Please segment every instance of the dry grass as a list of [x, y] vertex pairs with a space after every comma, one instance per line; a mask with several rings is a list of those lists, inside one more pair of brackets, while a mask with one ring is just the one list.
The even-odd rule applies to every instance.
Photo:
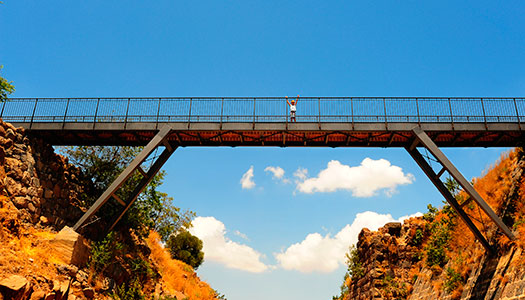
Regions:
[[7, 224], [12, 224], [13, 217], [16, 217], [16, 209], [13, 209], [9, 199], [0, 195], [0, 230], [1, 234], [0, 245], [0, 277], [3, 278], [13, 274], [21, 275], [32, 281], [39, 288], [46, 290], [51, 287], [39, 284], [36, 279], [37, 277], [44, 278], [51, 280], [67, 280], [63, 275], [58, 274], [56, 265], [66, 263], [54, 256], [50, 242], [56, 234], [49, 230], [39, 229], [33, 227], [17, 224], [15, 232], [9, 230], [15, 228]]
[[198, 278], [192, 267], [180, 261], [172, 259], [167, 250], [161, 245], [159, 235], [155, 232], [151, 232], [147, 240], [147, 243], [151, 250], [151, 259], [156, 265], [162, 277], [162, 279], [168, 291], [172, 293], [176, 291], [182, 292], [192, 300], [202, 299], [203, 300], [210, 300], [215, 299], [215, 292], [209, 285]]

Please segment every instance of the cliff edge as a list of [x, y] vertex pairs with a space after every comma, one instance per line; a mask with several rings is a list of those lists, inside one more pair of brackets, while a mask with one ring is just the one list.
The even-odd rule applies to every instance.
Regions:
[[403, 223], [389, 223], [374, 233], [365, 228], [360, 232], [356, 247], [351, 248], [347, 256], [348, 264], [348, 271], [341, 289], [341, 295], [333, 298], [342, 300], [355, 299], [525, 299], [525, 255], [523, 251], [525, 244], [525, 152], [519, 148], [505, 154], [482, 176], [473, 180], [474, 187], [504, 221], [517, 234], [518, 239], [512, 242], [500, 233], [484, 213], [451, 181], [450, 189], [479, 229], [483, 232], [496, 247], [496, 252], [491, 255], [477, 242], [468, 228], [448, 204], [439, 210], [429, 205], [429, 211], [421, 217], [410, 218]]

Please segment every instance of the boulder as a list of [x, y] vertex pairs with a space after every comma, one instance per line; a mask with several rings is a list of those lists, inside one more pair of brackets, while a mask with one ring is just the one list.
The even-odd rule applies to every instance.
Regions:
[[7, 179], [6, 186], [9, 194], [13, 196], [18, 195], [22, 187], [20, 183], [12, 178], [7, 176], [6, 181]]
[[27, 208], [30, 200], [30, 198], [26, 196], [15, 196], [13, 200], [13, 204], [18, 208]]
[[95, 292], [93, 288], [89, 287], [88, 288], [84, 288], [82, 291], [83, 295], [88, 299], [93, 299], [95, 294]]
[[40, 300], [45, 299], [46, 293], [44, 291], [40, 290], [33, 292], [31, 296], [30, 300]]
[[8, 299], [17, 300], [26, 299], [30, 294], [32, 289], [31, 285], [28, 280], [25, 279], [25, 277], [18, 275], [12, 275], [0, 281], [0, 295], [2, 295], [4, 299]]
[[55, 255], [65, 263], [75, 265], [79, 267], [83, 267], [87, 263], [89, 256], [89, 248], [87, 240], [85, 239], [71, 228], [66, 226], [59, 232], [51, 242], [51, 245]]
[[6, 150], [10, 149], [13, 145], [13, 141], [9, 139], [2, 137], [0, 137], [0, 146], [1, 144], [5, 151]]
[[399, 222], [391, 222], [386, 224], [385, 224], [383, 228], [392, 236], [400, 237], [398, 236], [400, 236], [402, 224]]

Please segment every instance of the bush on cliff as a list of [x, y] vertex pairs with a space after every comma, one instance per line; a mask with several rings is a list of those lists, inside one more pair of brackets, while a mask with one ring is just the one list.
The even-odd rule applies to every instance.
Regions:
[[[15, 91], [15, 89], [13, 85], [12, 86], [12, 81], [9, 81], [1, 76], [0, 77], [0, 102], [6, 101], [8, 96], [9, 95]], [[0, 70], [4, 67], [0, 65]]]
[[167, 241], [166, 245], [170, 252], [172, 257], [176, 259], [180, 260], [186, 263], [196, 269], [201, 265], [204, 259], [204, 254], [202, 251], [203, 243], [199, 238], [184, 230], [176, 235], [172, 235]]

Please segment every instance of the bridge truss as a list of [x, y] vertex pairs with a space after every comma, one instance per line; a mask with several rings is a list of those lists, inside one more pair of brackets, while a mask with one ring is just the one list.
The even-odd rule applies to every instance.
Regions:
[[[239, 98], [224, 97], [220, 98], [15, 98], [3, 103], [0, 115], [3, 120], [22, 127], [53, 145], [115, 145], [146, 146], [130, 165], [74, 226], [75, 230], [80, 229], [109, 199], [114, 198], [123, 205], [122, 213], [117, 216], [112, 229], [177, 147], [194, 146], [288, 146], [350, 147], [404, 147], [486, 249], [492, 251], [488, 238], [483, 235], [463, 209], [463, 204], [458, 203], [446, 188], [440, 178], [446, 171], [457, 181], [471, 198], [509, 239], [516, 239], [511, 231], [440, 150], [439, 147], [511, 147], [524, 146], [525, 98], [472, 98], [308, 97], [300, 98], [297, 104], [297, 122], [290, 122], [288, 107], [284, 98], [271, 97]], [[134, 172], [141, 172], [143, 179], [125, 201], [116, 197], [116, 192]], [[435, 173], [416, 147], [425, 147], [441, 165], [442, 169]], [[160, 147], [165, 149], [146, 173], [141, 166], [151, 153]]]

